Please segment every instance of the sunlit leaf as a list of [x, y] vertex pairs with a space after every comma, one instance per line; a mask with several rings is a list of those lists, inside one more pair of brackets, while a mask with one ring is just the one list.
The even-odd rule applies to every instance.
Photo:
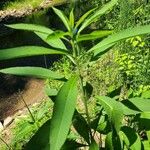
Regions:
[[36, 46], [21, 46], [23, 47], [18, 47], [14, 48], [4, 49], [0, 50], [0, 60], [6, 60], [10, 59], [19, 58], [33, 56], [43, 55], [56, 54], [65, 54], [69, 53], [65, 50], [58, 50], [44, 47]]
[[68, 21], [68, 19], [62, 11], [53, 7], [54, 12], [57, 14], [64, 24], [68, 31], [70, 31], [69, 19]]
[[98, 96], [97, 98], [99, 103], [100, 103], [105, 110], [108, 116], [110, 121], [116, 130], [118, 133], [121, 127], [123, 118], [123, 114], [122, 105], [114, 99], [104, 96]]
[[140, 26], [133, 28], [126, 29], [119, 32], [111, 35], [106, 38], [90, 49], [89, 52], [94, 52], [94, 57], [95, 57], [101, 53], [103, 54], [103, 53], [107, 52], [108, 48], [112, 47], [115, 43], [116, 45], [116, 42], [118, 42], [127, 38], [134, 37], [134, 36], [146, 34], [150, 33], [150, 25], [146, 25], [144, 26]]
[[111, 8], [112, 10], [112, 7], [119, 1], [117, 0], [112, 0], [106, 4], [101, 8], [99, 9], [92, 15], [84, 21], [84, 22], [79, 29], [78, 33], [79, 33], [86, 27], [90, 24], [95, 21], [101, 16], [105, 14], [106, 14], [106, 12], [110, 10]]
[[70, 13], [69, 19], [71, 27], [73, 28], [74, 26], [74, 9], [72, 9]]
[[88, 11], [82, 16], [80, 17], [76, 24], [75, 28], [77, 29], [80, 24], [83, 23], [84, 20], [97, 8], [93, 8], [95, 9], [92, 9]]
[[69, 130], [69, 128], [71, 124], [72, 118], [75, 108], [77, 96], [77, 76], [73, 76], [64, 84], [58, 93], [58, 94], [55, 101], [54, 107], [53, 114], [51, 122], [50, 131], [50, 148], [53, 150], [58, 150], [61, 148], [65, 141]]
[[102, 38], [111, 34], [113, 31], [107, 30], [98, 30], [96, 31], [95, 31], [89, 34], [82, 34], [78, 36], [77, 41], [79, 42], [88, 40], [92, 40]]
[[45, 79], [49, 78], [54, 79], [61, 79], [65, 77], [59, 73], [51, 71], [51, 70], [40, 67], [10, 67], [12, 68], [0, 69], [0, 73], [9, 74], [21, 76], [29, 76], [39, 78]]

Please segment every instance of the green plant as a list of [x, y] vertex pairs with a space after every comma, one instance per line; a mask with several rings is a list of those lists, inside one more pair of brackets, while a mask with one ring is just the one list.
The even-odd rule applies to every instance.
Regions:
[[[49, 122], [43, 125], [26, 146], [27, 150], [34, 149], [54, 150], [65, 149], [76, 149], [80, 147], [87, 147], [91, 150], [95, 150], [102, 149], [105, 142], [105, 148], [113, 150], [118, 149], [141, 149], [141, 142], [145, 147], [147, 140], [141, 141], [136, 128], [132, 127], [133, 118], [138, 115], [149, 121], [148, 115], [149, 109], [148, 107], [150, 100], [138, 99], [138, 98], [119, 101], [114, 98], [103, 96], [96, 96], [92, 97], [97, 101], [97, 113], [95, 117], [91, 119], [88, 106], [89, 101], [88, 101], [92, 93], [92, 87], [86, 79], [83, 74], [88, 67], [93, 61], [97, 61], [102, 55], [108, 51], [118, 42], [122, 40], [136, 36], [150, 33], [150, 25], [140, 26], [124, 30], [113, 34], [109, 31], [103, 31], [97, 30], [87, 34], [82, 33], [83, 30], [98, 19], [104, 14], [110, 10], [113, 6], [117, 4], [117, 0], [112, 0], [100, 9], [93, 9], [84, 14], [77, 22], [74, 17], [73, 8], [70, 13], [69, 18], [61, 11], [53, 7], [54, 12], [59, 16], [67, 30], [66, 32], [58, 30], [54, 31], [48, 28], [42, 26], [30, 24], [22, 24], [6, 25], [9, 27], [16, 29], [21, 29], [31, 31], [37, 35], [52, 47], [25, 46], [9, 49], [0, 50], [0, 60], [10, 59], [30, 56], [56, 54], [65, 55], [73, 63], [74, 68], [70, 74], [69, 79], [65, 78], [61, 73], [52, 71], [48, 69], [36, 67], [17, 67], [2, 69], [0, 71], [1, 73], [5, 73], [26, 76], [33, 76], [44, 79], [62, 80], [64, 83], [59, 91], [52, 89], [48, 89], [48, 94], [54, 102], [53, 114]], [[82, 41], [100, 39], [104, 38], [94, 46], [89, 49], [90, 50], [84, 51], [81, 47]], [[81, 99], [84, 106], [84, 113], [80, 113], [76, 106], [76, 102], [78, 97]], [[71, 136], [71, 129], [77, 132], [80, 138], [77, 140]], [[147, 127], [146, 133], [149, 138], [149, 127]], [[103, 135], [106, 135], [106, 140], [102, 139]], [[64, 44], [66, 41], [69, 45], [68, 47]], [[111, 33], [113, 35], [103, 38]], [[97, 135], [100, 140], [95, 140]], [[145, 117], [142, 113], [146, 113]]]

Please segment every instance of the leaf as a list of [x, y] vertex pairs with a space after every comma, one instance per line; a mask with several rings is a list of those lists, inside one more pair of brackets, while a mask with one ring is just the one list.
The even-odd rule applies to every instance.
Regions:
[[64, 84], [58, 93], [54, 106], [53, 115], [51, 120], [50, 133], [50, 148], [53, 150], [58, 150], [61, 148], [65, 141], [70, 127], [72, 118], [75, 108], [77, 96], [77, 76], [73, 76]]
[[53, 7], [54, 12], [57, 14], [62, 21], [66, 27], [69, 32], [70, 30], [69, 20], [68, 19], [62, 11]]
[[141, 150], [141, 143], [140, 138], [136, 132], [131, 128], [126, 126], [123, 126], [121, 129], [120, 134], [119, 132], [120, 137], [125, 143], [127, 147], [127, 149], [136, 150]]
[[88, 11], [82, 16], [80, 17], [76, 24], [75, 28], [77, 29], [80, 24], [93, 12], [96, 8], [95, 8], [93, 9], [92, 9]]
[[48, 87], [47, 88], [46, 86], [45, 91], [48, 96], [55, 96], [59, 93], [58, 92], [56, 89], [52, 89]]
[[101, 16], [103, 15], [108, 11], [116, 4], [117, 4], [118, 0], [113, 0], [111, 1], [106, 4], [100, 9], [98, 9], [95, 13], [85, 20], [79, 29], [78, 33], [80, 33], [83, 29], [96, 20]]
[[105, 110], [108, 116], [110, 121], [114, 127], [117, 132], [119, 132], [119, 131], [121, 127], [123, 118], [123, 114], [122, 105], [118, 102], [115, 100], [105, 96], [98, 96], [97, 98], [99, 103], [100, 103]]
[[53, 33], [54, 31], [46, 27], [39, 25], [33, 24], [19, 23], [20, 24], [16, 24], [6, 25], [6, 26], [14, 29], [18, 29], [22, 30], [31, 31], [33, 32], [38, 36], [44, 41], [53, 47], [63, 49], [67, 50], [65, 49], [67, 49], [63, 42], [59, 39], [60, 38], [46, 40], [48, 36], [49, 35]]
[[113, 141], [113, 135], [112, 131], [110, 132], [106, 135], [105, 144], [105, 148], [109, 150], [114, 150]]
[[54, 33], [52, 32], [54, 31], [46, 27], [39, 25], [33, 24], [19, 23], [18, 24], [14, 24], [6, 25], [8, 27], [15, 29], [23, 30], [27, 31], [38, 32], [48, 34]]
[[74, 114], [73, 121], [73, 125], [76, 130], [77, 131], [79, 135], [81, 135], [88, 144], [90, 143], [90, 139], [89, 132], [90, 134], [90, 129], [86, 121], [82, 115], [76, 110]]
[[137, 97], [133, 98], [128, 99], [130, 100], [126, 100], [122, 101], [123, 104], [129, 108], [137, 111], [150, 112], [150, 106], [149, 108], [150, 100], [150, 99], [145, 99]]
[[26, 145], [25, 148], [25, 150], [45, 150], [45, 148], [48, 144], [49, 140], [50, 126], [50, 120], [47, 121], [47, 122], [42, 125], [30, 140]]
[[98, 54], [99, 56], [99, 53], [103, 53], [107, 52], [107, 49], [111, 47], [118, 42], [127, 38], [133, 37], [139, 35], [147, 34], [150, 33], [150, 25], [146, 25], [144, 26], [140, 26], [133, 28], [126, 29], [119, 32], [111, 35], [106, 38], [90, 49], [89, 52], [94, 52], [94, 56], [95, 58]]
[[113, 131], [109, 132], [106, 136], [105, 145], [105, 149], [108, 150], [122, 150], [122, 149], [121, 145], [122, 147], [121, 142], [119, 136]]
[[86, 85], [84, 87], [84, 91], [87, 98], [90, 99], [91, 96], [93, 92], [93, 88], [91, 84], [87, 82], [86, 81]]
[[76, 150], [80, 148], [86, 146], [82, 144], [77, 142], [74, 140], [67, 139], [63, 146], [62, 146], [61, 150]]
[[38, 36], [45, 42], [51, 46], [55, 48], [59, 48], [62, 49], [67, 50], [66, 46], [65, 45], [61, 40], [60, 38], [55, 36], [54, 40], [53, 38], [47, 38], [51, 35], [55, 33], [54, 32], [50, 34], [40, 33], [41, 32], [36, 32], [34, 33]]
[[74, 9], [72, 9], [70, 13], [69, 19], [71, 27], [72, 27], [73, 30], [74, 26]]
[[45, 79], [49, 78], [54, 79], [62, 79], [65, 77], [59, 73], [54, 72], [48, 69], [47, 69], [40, 67], [10, 67], [12, 68], [0, 69], [0, 73], [9, 74], [21, 76], [29, 76]]
[[109, 30], [98, 30], [96, 31], [95, 31], [89, 34], [83, 34], [78, 36], [77, 41], [78, 42], [89, 40], [94, 40], [100, 38], [102, 38], [111, 34], [113, 32]]
[[0, 60], [6, 60], [10, 59], [19, 58], [33, 56], [43, 55], [56, 54], [65, 54], [69, 53], [65, 50], [58, 50], [44, 47], [36, 46], [21, 46], [23, 47], [18, 47], [14, 48], [4, 49], [0, 50]]
[[99, 146], [98, 145], [93, 138], [92, 141], [89, 147], [89, 150], [99, 150]]
[[150, 90], [143, 92], [141, 96], [143, 98], [150, 98]]

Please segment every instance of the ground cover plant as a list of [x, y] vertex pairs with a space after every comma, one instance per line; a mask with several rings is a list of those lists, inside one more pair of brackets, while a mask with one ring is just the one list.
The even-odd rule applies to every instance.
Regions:
[[[16, 29], [20, 29], [34, 32], [38, 36], [49, 45], [49, 47], [29, 46], [24, 46], [15, 48], [0, 50], [0, 60], [7, 60], [15, 58], [43, 55], [47, 55], [52, 54], [65, 55], [66, 59], [72, 62], [73, 69], [72, 67], [69, 77], [62, 75], [59, 71], [55, 72], [45, 68], [35, 67], [17, 67], [2, 69], [0, 71], [1, 73], [18, 75], [23, 76], [33, 76], [39, 78], [46, 79], [61, 80], [63, 83], [59, 90], [47, 88], [47, 93], [48, 95], [54, 103], [52, 118], [42, 126], [29, 142], [25, 145], [25, 149], [41, 149], [48, 150], [71, 149], [76, 149], [80, 148], [93, 150], [104, 149], [116, 150], [134, 149], [138, 150], [149, 148], [150, 144], [150, 126], [149, 128], [150, 118], [149, 99], [145, 99], [141, 97], [132, 97], [131, 95], [128, 97], [120, 99], [118, 90], [113, 90], [106, 96], [92, 95], [92, 86], [84, 75], [85, 73], [93, 62], [97, 62], [102, 56], [110, 50], [113, 50], [113, 46], [119, 42], [128, 39], [150, 33], [150, 25], [137, 26], [133, 28], [124, 29], [116, 33], [109, 30], [96, 30], [89, 33], [83, 32], [87, 27], [109, 11], [117, 4], [118, 0], [113, 0], [99, 8], [95, 8], [90, 10], [84, 14], [77, 21], [74, 15], [74, 3], [73, 5], [68, 18], [60, 9], [52, 8], [53, 10], [58, 16], [66, 28], [65, 31], [59, 30], [53, 30], [39, 25], [29, 24], [20, 24], [6, 25], [9, 27]], [[96, 115], [91, 119], [88, 104], [91, 99], [96, 102]], [[81, 45], [82, 42], [87, 43], [94, 40], [98, 40], [97, 44], [91, 46], [88, 50], [84, 50]], [[77, 105], [76, 106], [77, 101], [82, 101], [84, 108], [84, 112], [81, 113]], [[140, 136], [141, 132], [146, 137]]]

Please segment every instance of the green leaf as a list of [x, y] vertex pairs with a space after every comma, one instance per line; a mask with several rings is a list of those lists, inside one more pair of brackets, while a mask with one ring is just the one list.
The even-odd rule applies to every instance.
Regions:
[[38, 32], [48, 34], [54, 33], [52, 32], [54, 31], [46, 27], [39, 25], [33, 24], [19, 23], [17, 24], [5, 25], [8, 27], [15, 29], [23, 30], [27, 31]]
[[49, 78], [54, 79], [62, 79], [65, 77], [59, 73], [54, 72], [48, 69], [47, 69], [40, 67], [10, 67], [12, 68], [0, 69], [0, 73], [9, 74], [21, 76], [29, 76], [45, 79]]
[[89, 40], [92, 40], [105, 37], [106, 36], [110, 35], [113, 31], [107, 30], [98, 30], [93, 32], [89, 34], [87, 34], [79, 35], [77, 39], [77, 43], [78, 42]]
[[64, 84], [58, 93], [54, 106], [53, 114], [51, 122], [50, 131], [50, 146], [52, 150], [58, 150], [61, 148], [65, 141], [69, 130], [69, 128], [71, 124], [72, 118], [75, 108], [77, 96], [77, 76], [73, 76]]
[[141, 143], [140, 138], [136, 132], [131, 128], [126, 126], [123, 126], [121, 129], [120, 133], [119, 133], [121, 140], [123, 140], [125, 143], [127, 147], [127, 149], [136, 150], [141, 150]]
[[86, 121], [82, 115], [76, 110], [73, 118], [73, 125], [74, 127], [78, 133], [78, 134], [82, 136], [89, 145], [90, 142], [90, 135], [89, 137], [90, 130], [88, 125]]
[[69, 19], [68, 21], [68, 19], [62, 11], [53, 7], [54, 12], [57, 14], [64, 24], [68, 31], [70, 31]]
[[14, 48], [4, 49], [0, 50], [0, 60], [6, 60], [10, 59], [19, 58], [33, 56], [43, 55], [56, 54], [65, 54], [69, 53], [65, 50], [58, 50], [50, 48], [43, 47], [37, 46], [21, 46], [23, 47], [18, 47]]
[[143, 91], [141, 97], [144, 98], [150, 98], [150, 90], [148, 90], [144, 92]]
[[99, 150], [99, 146], [98, 145], [93, 138], [92, 141], [89, 147], [89, 150]]
[[106, 135], [105, 144], [105, 148], [109, 150], [114, 150], [113, 139], [113, 134], [114, 133], [110, 132]]
[[105, 110], [108, 116], [110, 121], [116, 130], [118, 133], [121, 127], [123, 118], [123, 114], [122, 105], [120, 103], [113, 99], [105, 96], [98, 96], [97, 98], [99, 103], [100, 103]]
[[94, 52], [94, 57], [95, 57], [101, 53], [103, 53], [107, 52], [107, 49], [111, 47], [118, 42], [127, 38], [133, 37], [139, 35], [147, 34], [150, 33], [150, 25], [146, 25], [144, 26], [139, 26], [134, 28], [130, 28], [125, 30], [123, 30], [117, 33], [111, 35], [105, 39], [100, 42], [89, 50], [89, 52]]
[[82, 144], [77, 142], [74, 140], [67, 139], [63, 146], [62, 146], [61, 150], [76, 150], [80, 148], [86, 146]]
[[26, 145], [25, 148], [25, 150], [35, 150], [33, 149], [38, 150], [45, 150], [45, 148], [48, 144], [49, 140], [50, 126], [50, 120], [47, 121], [47, 122], [42, 125], [30, 140]]
[[38, 36], [44, 41], [53, 47], [63, 49], [67, 50], [65, 49], [67, 49], [63, 42], [58, 38], [52, 39], [47, 40], [48, 35], [52, 34], [54, 31], [46, 27], [39, 25], [33, 24], [19, 23], [20, 24], [16, 24], [6, 25], [6, 26], [14, 29], [18, 29], [22, 30], [31, 31], [33, 32]]
[[73, 30], [74, 26], [74, 9], [72, 9], [70, 13], [69, 19], [71, 27], [72, 27]]
[[83, 23], [84, 20], [97, 8], [93, 8], [95, 9], [92, 9], [88, 11], [82, 16], [80, 18], [77, 22], [75, 28], [77, 29], [80, 24]]
[[79, 33], [86, 27], [90, 24], [95, 21], [101, 16], [105, 14], [105, 13], [111, 9], [112, 9], [112, 8], [116, 3], [117, 5], [118, 0], [113, 0], [111, 1], [106, 4], [100, 9], [99, 9], [92, 15], [84, 21], [84, 22], [79, 29], [78, 33]]
[[53, 38], [47, 38], [51, 35], [55, 33], [54, 32], [50, 34], [40, 33], [41, 32], [36, 32], [34, 33], [38, 36], [45, 42], [51, 46], [55, 48], [57, 48], [67, 50], [66, 46], [65, 45], [61, 40], [60, 37], [55, 36], [54, 40]]
[[129, 108], [133, 110], [146, 112], [150, 112], [150, 106], [149, 108], [150, 100], [150, 99], [145, 99], [137, 97], [133, 98], [130, 98], [132, 99], [122, 101], [123, 104]]

